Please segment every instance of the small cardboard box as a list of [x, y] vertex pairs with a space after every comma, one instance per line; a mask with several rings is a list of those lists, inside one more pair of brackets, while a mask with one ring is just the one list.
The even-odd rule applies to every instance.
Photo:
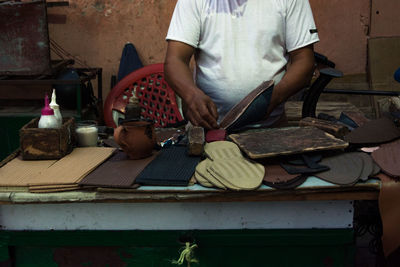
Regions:
[[20, 145], [22, 157], [25, 160], [38, 160], [59, 159], [68, 154], [72, 151], [75, 144], [75, 122], [74, 118], [70, 117], [68, 118], [63, 118], [63, 124], [61, 128], [57, 129], [44, 129], [38, 128], [39, 118], [35, 118], [25, 125], [20, 130]]

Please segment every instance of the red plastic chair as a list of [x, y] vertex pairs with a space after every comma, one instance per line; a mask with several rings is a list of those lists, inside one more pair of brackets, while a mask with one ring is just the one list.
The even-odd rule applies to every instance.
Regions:
[[155, 127], [162, 127], [179, 122], [183, 120], [182, 116], [178, 108], [174, 91], [169, 86], [164, 79], [164, 68], [162, 63], [145, 66], [131, 73], [118, 82], [108, 95], [104, 105], [104, 118], [107, 126], [115, 128], [117, 126], [113, 118], [113, 111], [117, 111], [124, 114], [126, 105], [129, 103], [129, 99], [135, 95], [139, 101], [141, 109], [141, 115], [146, 118], [152, 119], [155, 123]]

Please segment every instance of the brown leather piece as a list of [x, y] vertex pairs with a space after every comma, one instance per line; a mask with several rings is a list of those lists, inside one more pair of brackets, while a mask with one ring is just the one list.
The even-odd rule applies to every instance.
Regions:
[[379, 149], [375, 150], [372, 154], [372, 157], [382, 170], [382, 171], [391, 176], [400, 177], [400, 139], [393, 142], [381, 145]]
[[286, 181], [288, 182], [280, 183], [271, 183], [264, 181], [262, 183], [273, 188], [278, 189], [293, 189], [299, 186], [304, 183], [307, 179], [308, 177], [305, 175], [299, 175], [293, 179]]
[[346, 153], [340, 154], [330, 157], [324, 158], [319, 164], [327, 166], [331, 169], [329, 171], [321, 172], [314, 175], [324, 180], [335, 184], [342, 185], [350, 185], [356, 183], [362, 174], [363, 172], [363, 166], [364, 164], [363, 159], [358, 152]]
[[135, 179], [141, 172], [157, 155], [157, 153], [153, 153], [153, 155], [147, 158], [137, 160], [133, 160], [129, 159], [127, 155], [123, 151], [118, 151], [115, 155], [101, 165], [83, 179], [79, 184], [82, 185], [91, 185], [107, 187], [117, 187], [121, 188], [134, 186]]
[[256, 98], [261, 94], [272, 86], [273, 86], [274, 82], [272, 80], [270, 81], [266, 81], [261, 84], [251, 92], [243, 99], [230, 110], [221, 121], [220, 126], [221, 128], [226, 129], [236, 121], [245, 111]]
[[400, 137], [400, 131], [390, 119], [385, 117], [367, 122], [363, 125], [355, 129], [350, 133], [344, 137], [344, 140], [350, 143], [357, 144], [378, 144], [388, 142]]
[[265, 168], [265, 172], [263, 180], [270, 183], [284, 183], [289, 181], [299, 176], [299, 174], [290, 174], [283, 168], [279, 165], [266, 165]]
[[363, 181], [367, 181], [370, 176], [375, 174], [377, 173], [374, 165], [375, 165], [372, 158], [369, 154], [360, 152], [360, 153], [357, 154], [362, 158], [363, 162], [363, 168], [360, 176], [359, 179]]
[[400, 182], [396, 181], [390, 177], [385, 174], [381, 173], [377, 176], [381, 181], [381, 188], [379, 196], [379, 208], [383, 226], [383, 232], [382, 239], [384, 254], [387, 257], [400, 246]]
[[265, 172], [263, 180], [263, 184], [264, 184], [273, 188], [280, 189], [291, 189], [296, 187], [302, 184], [308, 178], [305, 176], [303, 176], [299, 174], [290, 174], [286, 172], [286, 170], [279, 165], [266, 165], [265, 168]]

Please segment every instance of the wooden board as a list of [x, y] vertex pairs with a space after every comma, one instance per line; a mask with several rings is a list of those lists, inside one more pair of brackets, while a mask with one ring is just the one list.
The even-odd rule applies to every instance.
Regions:
[[348, 147], [348, 143], [336, 138], [329, 134], [315, 127], [288, 127], [286, 128], [265, 129], [256, 131], [250, 131], [242, 133], [229, 135], [230, 139], [237, 144], [246, 155], [253, 159], [272, 157], [282, 155], [287, 155], [313, 151], [341, 149]]
[[[346, 102], [322, 101], [318, 101], [316, 109], [316, 114], [323, 113], [331, 115], [338, 119], [343, 111], [351, 111], [361, 113], [361, 112], [357, 107], [350, 103]], [[302, 116], [302, 109], [303, 101], [288, 101], [285, 105], [285, 110], [289, 123], [294, 126], [296, 124], [293, 122], [297, 122], [302, 119], [301, 114]]]

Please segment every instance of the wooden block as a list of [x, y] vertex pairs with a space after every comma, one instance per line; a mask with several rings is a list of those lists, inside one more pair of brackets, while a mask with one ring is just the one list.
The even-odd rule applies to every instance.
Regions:
[[194, 156], [201, 156], [203, 153], [204, 149], [205, 137], [204, 128], [196, 126], [190, 125], [188, 131], [188, 154]]
[[307, 117], [299, 121], [299, 126], [313, 126], [318, 128], [333, 135], [338, 138], [342, 138], [349, 132], [348, 128], [342, 125], [337, 124], [333, 122], [328, 121], [309, 117]]
[[232, 141], [236, 143], [245, 154], [252, 159], [258, 159], [284, 155], [288, 155], [325, 150], [334, 150], [346, 148], [348, 143], [336, 138], [330, 134], [323, 131], [315, 127], [291, 127], [283, 128], [263, 129], [235, 134], [232, 134], [228, 136]]

